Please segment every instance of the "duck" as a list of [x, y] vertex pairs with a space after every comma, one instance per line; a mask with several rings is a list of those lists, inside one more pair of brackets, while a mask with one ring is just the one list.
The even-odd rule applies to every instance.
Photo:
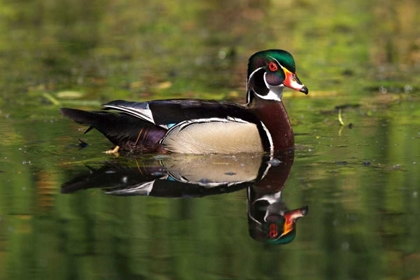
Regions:
[[248, 64], [246, 84], [246, 104], [238, 104], [233, 102], [223, 101], [192, 99], [177, 99], [155, 100], [143, 102], [116, 100], [106, 103], [100, 111], [87, 111], [70, 108], [61, 108], [60, 113], [82, 125], [90, 126], [85, 132], [95, 129], [102, 133], [116, 147], [106, 153], [117, 153], [123, 151], [142, 153], [220, 154], [255, 153], [266, 153], [271, 154], [292, 149], [294, 145], [294, 137], [291, 123], [282, 100], [284, 87], [308, 94], [308, 88], [301, 82], [296, 74], [296, 68], [294, 58], [289, 52], [279, 49], [269, 49], [254, 53], [249, 59]]

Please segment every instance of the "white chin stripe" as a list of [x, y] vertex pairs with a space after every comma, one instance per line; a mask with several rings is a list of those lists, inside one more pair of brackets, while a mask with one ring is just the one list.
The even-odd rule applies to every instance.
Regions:
[[265, 95], [259, 95], [258, 93], [254, 92], [260, 99], [277, 101], [281, 101], [282, 96], [283, 92], [283, 86], [278, 86], [280, 87], [271, 87], [269, 92]]

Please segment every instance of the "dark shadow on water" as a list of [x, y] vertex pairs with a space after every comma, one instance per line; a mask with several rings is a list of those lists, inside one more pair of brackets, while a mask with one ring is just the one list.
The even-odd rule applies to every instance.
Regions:
[[293, 151], [273, 157], [262, 155], [241, 154], [237, 155], [208, 155], [202, 156], [182, 155], [157, 156], [152, 160], [144, 162], [134, 159], [122, 162], [118, 160], [105, 162], [97, 168], [86, 166], [87, 170], [63, 184], [61, 190], [64, 195], [87, 189], [98, 188], [108, 195], [121, 196], [150, 196], [168, 198], [195, 198], [213, 195], [219, 195], [239, 191], [243, 189], [247, 189], [248, 215], [248, 226], [250, 236], [257, 241], [275, 244], [284, 244], [292, 242], [296, 235], [296, 221], [308, 213], [308, 205], [290, 211], [287, 207], [282, 192], [290, 173], [294, 157]]

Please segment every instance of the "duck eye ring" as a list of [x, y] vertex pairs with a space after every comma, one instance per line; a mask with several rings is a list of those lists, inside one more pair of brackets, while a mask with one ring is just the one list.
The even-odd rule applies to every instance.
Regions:
[[270, 71], [274, 72], [278, 70], [278, 68], [277, 64], [273, 62], [269, 62], [268, 67]]

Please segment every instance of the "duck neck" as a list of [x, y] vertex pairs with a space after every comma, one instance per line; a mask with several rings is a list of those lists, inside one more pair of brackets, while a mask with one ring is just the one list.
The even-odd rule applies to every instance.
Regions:
[[294, 137], [290, 121], [285, 108], [283, 102], [277, 101], [258, 99], [256, 103], [256, 100], [250, 104], [250, 108], [258, 117], [264, 124], [268, 130], [271, 134], [273, 144], [275, 152], [293, 148], [294, 144]]

